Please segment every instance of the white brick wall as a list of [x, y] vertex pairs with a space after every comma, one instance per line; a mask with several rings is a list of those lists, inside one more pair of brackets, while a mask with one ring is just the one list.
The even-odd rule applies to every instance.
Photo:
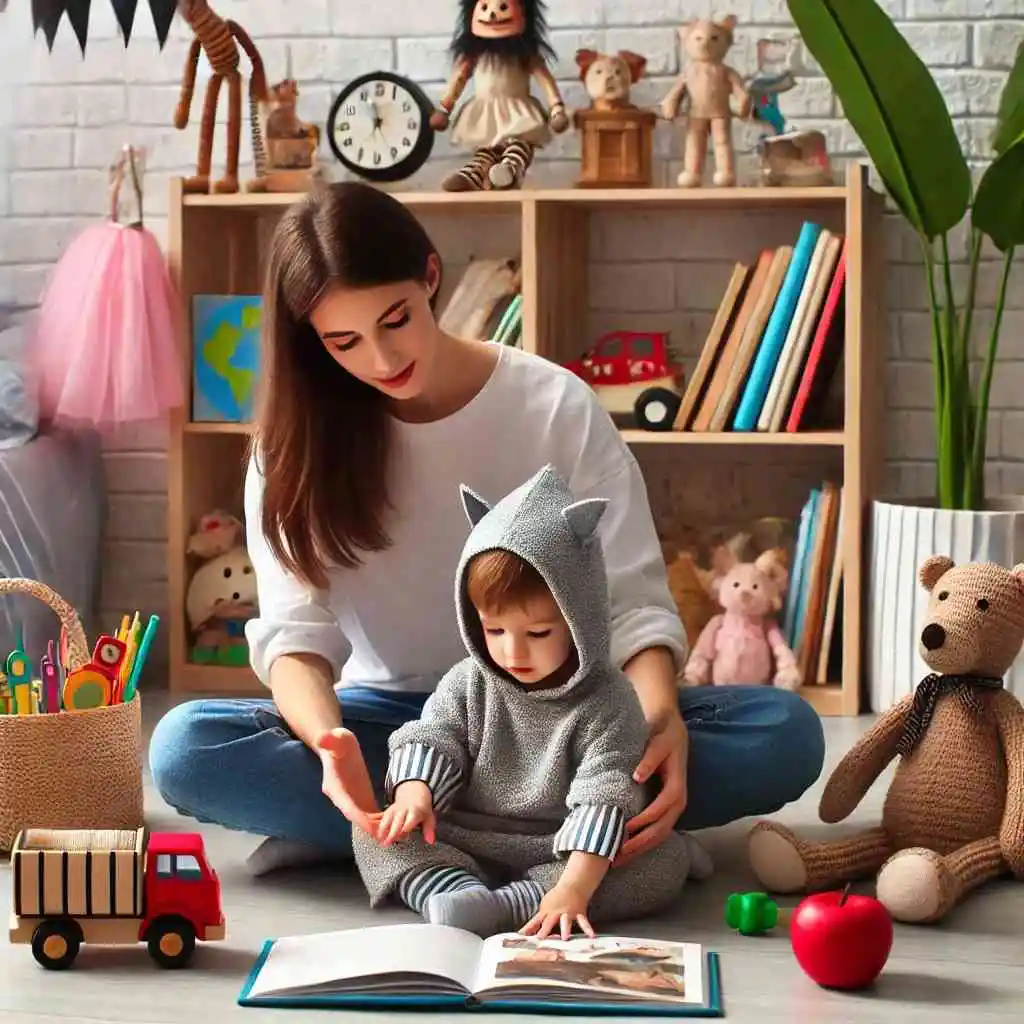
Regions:
[[[176, 133], [170, 124], [188, 36], [178, 23], [164, 52], [157, 51], [147, 6], [140, 3], [136, 39], [124, 50], [107, 0], [93, 0], [92, 41], [83, 60], [66, 23], [52, 55], [31, 34], [27, 0], [16, 0], [0, 19], [0, 303], [35, 304], [48, 268], [70, 236], [104, 211], [105, 168], [125, 140], [148, 147], [148, 224], [163, 238], [167, 174], [186, 172], [194, 159], [196, 110], [191, 131]], [[272, 79], [283, 77], [288, 59], [302, 89], [302, 115], [323, 122], [334, 88], [363, 71], [392, 67], [419, 80], [434, 97], [442, 90], [455, 0], [218, 0], [217, 10], [243, 23], [257, 41]], [[593, 326], [627, 322], [692, 328], [684, 347], [692, 353], [720, 292], [729, 261], [742, 253], [744, 225], [696, 238], [677, 221], [649, 231], [634, 222], [603, 227], [595, 245]], [[888, 10], [936, 74], [970, 156], [983, 161], [1005, 72], [1024, 33], [1023, 0], [883, 0]], [[928, 323], [914, 240], [894, 218], [889, 231], [890, 284], [888, 485], [904, 493], [929, 491], [933, 453]], [[107, 609], [163, 606], [164, 472], [160, 437], [143, 437], [112, 447], [107, 460], [112, 497], [107, 539], [113, 566], [103, 589]], [[703, 0], [550, 0], [550, 21], [567, 99], [571, 104], [582, 96], [571, 61], [576, 47], [633, 48], [649, 57], [649, 76], [637, 90], [642, 102], [661, 98], [679, 67], [675, 28], [682, 20], [711, 10]], [[1024, 274], [1022, 267], [1012, 285], [994, 388], [990, 479], [994, 489], [1024, 490]], [[804, 53], [796, 63], [806, 69], [801, 86], [782, 99], [791, 120], [825, 130], [837, 162], [860, 155], [859, 142], [841, 116], [829, 86]], [[785, 0], [737, 0], [714, 9], [737, 14], [741, 24], [730, 62], [744, 71], [752, 69], [757, 38], [793, 38]], [[568, 184], [577, 169], [577, 142], [569, 132], [542, 156], [532, 175], [535, 183]], [[678, 169], [678, 133], [660, 125], [656, 143], [664, 181]], [[452, 162], [446, 138], [413, 186], [434, 184]], [[978, 290], [984, 304], [992, 305], [997, 267], [992, 261], [982, 268]], [[605, 261], [609, 239], [641, 267]], [[610, 310], [600, 294], [629, 295]], [[740, 130], [741, 150], [753, 141]]]

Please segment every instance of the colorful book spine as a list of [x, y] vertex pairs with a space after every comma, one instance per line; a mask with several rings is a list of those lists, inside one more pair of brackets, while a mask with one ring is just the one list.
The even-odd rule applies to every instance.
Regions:
[[805, 221], [802, 226], [783, 282], [759, 347], [744, 391], [732, 423], [732, 430], [742, 432], [755, 430], [760, 413], [768, 392], [804, 283], [821, 228], [813, 222]]
[[800, 516], [794, 552], [791, 577], [787, 597], [783, 626], [783, 631], [788, 645], [792, 647], [804, 565], [810, 545], [810, 531], [813, 520], [817, 491], [812, 491], [804, 505]]
[[813, 558], [822, 524], [823, 490], [816, 487], [813, 492], [813, 503], [809, 521], [807, 544], [804, 551], [800, 571], [799, 589], [796, 596], [793, 632], [790, 645], [794, 652], [799, 655], [802, 646], [812, 583]]
[[837, 365], [844, 337], [846, 258], [845, 240], [833, 278], [828, 292], [786, 425], [787, 432], [799, 432], [808, 407], [814, 404], [815, 396], [822, 393]]

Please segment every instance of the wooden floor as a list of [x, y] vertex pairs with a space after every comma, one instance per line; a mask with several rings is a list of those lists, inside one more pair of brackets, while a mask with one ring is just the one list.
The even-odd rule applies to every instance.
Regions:
[[[693, 883], [677, 914], [621, 930], [628, 933], [693, 940], [720, 951], [726, 1018], [739, 1024], [855, 1024], [896, 1020], [900, 1024], [962, 1022], [972, 1016], [985, 1020], [1021, 1020], [1024, 991], [1024, 886], [999, 882], [978, 894], [941, 927], [897, 927], [893, 956], [874, 991], [847, 996], [820, 990], [799, 971], [785, 935], [746, 939], [726, 929], [721, 916], [728, 892], [755, 887], [744, 860], [744, 837], [749, 821], [701, 834], [716, 860], [717, 875], [707, 883]], [[39, 1024], [44, 1021], [219, 1024], [225, 1021], [324, 1021], [324, 1012], [270, 1011], [238, 1008], [234, 1000], [264, 937], [413, 919], [404, 909], [370, 912], [356, 876], [346, 870], [282, 873], [254, 881], [245, 871], [244, 859], [255, 843], [251, 837], [205, 827], [209, 852], [223, 882], [228, 941], [200, 948], [188, 972], [162, 972], [151, 964], [143, 948], [83, 949], [73, 970], [62, 973], [43, 972], [24, 946], [0, 945], [0, 1023]], [[779, 818], [812, 834], [823, 830], [816, 822], [816, 802], [824, 777], [803, 800], [780, 813]], [[830, 765], [844, 752], [868, 720], [826, 720]], [[179, 829], [192, 826], [161, 803], [149, 786], [147, 796], [149, 827]], [[870, 822], [878, 810], [885, 785], [880, 783], [850, 824]], [[2, 864], [4, 901], [10, 901], [10, 870]], [[151, 720], [160, 710], [152, 692], [146, 709]], [[329, 1019], [368, 1019], [368, 1014], [330, 1014]], [[378, 1013], [372, 1020], [401, 1019], [403, 1014]], [[416, 1015], [417, 1021], [434, 1021], [441, 1015]]]

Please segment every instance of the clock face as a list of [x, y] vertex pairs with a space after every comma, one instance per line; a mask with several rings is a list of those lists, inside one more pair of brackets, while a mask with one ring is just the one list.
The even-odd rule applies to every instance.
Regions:
[[409, 175], [425, 162], [432, 146], [433, 130], [429, 124], [431, 104], [414, 83], [389, 73], [377, 73], [357, 80], [344, 89], [335, 101], [328, 127], [331, 148], [342, 163], [358, 174], [375, 180], [395, 180]]

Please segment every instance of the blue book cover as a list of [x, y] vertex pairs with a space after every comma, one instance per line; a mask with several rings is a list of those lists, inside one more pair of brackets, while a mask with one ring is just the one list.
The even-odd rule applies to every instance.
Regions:
[[812, 531], [819, 493], [818, 489], [813, 489], [810, 494], [801, 511], [796, 542], [794, 549], [792, 572], [788, 590], [783, 631], [788, 646], [793, 647], [796, 628], [797, 614], [801, 596], [801, 587], [804, 577], [804, 567], [813, 544]]
[[718, 955], [695, 943], [603, 935], [593, 939], [577, 934], [567, 941], [554, 937], [539, 939], [508, 932], [483, 939], [465, 931], [425, 923], [358, 928], [265, 941], [236, 1001], [243, 1007], [312, 1009], [453, 1010], [594, 1016], [724, 1017]]
[[192, 421], [250, 423], [254, 417], [254, 393], [259, 370], [262, 303], [259, 295], [195, 295], [192, 302], [193, 374]]
[[794, 246], [793, 254], [748, 377], [747, 383], [733, 420], [732, 431], [754, 431], [771, 384], [807, 274], [821, 227], [813, 222], [805, 221]]
[[804, 630], [807, 608], [812, 583], [811, 578], [812, 561], [818, 532], [823, 526], [821, 514], [824, 493], [816, 488], [813, 508], [811, 513], [806, 544], [801, 562], [800, 585], [796, 603], [794, 627], [790, 645], [795, 653], [800, 647]]

